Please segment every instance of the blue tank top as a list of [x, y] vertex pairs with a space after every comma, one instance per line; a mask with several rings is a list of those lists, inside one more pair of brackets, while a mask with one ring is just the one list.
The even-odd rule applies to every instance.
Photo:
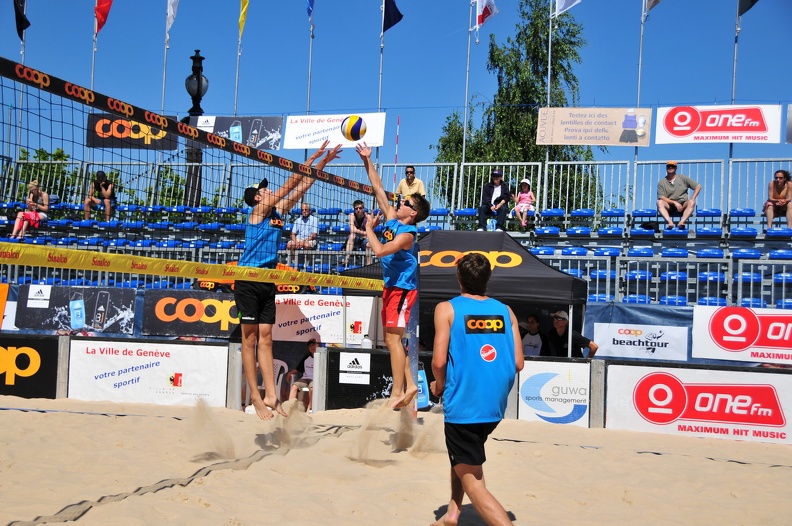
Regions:
[[407, 290], [414, 290], [418, 288], [418, 246], [415, 240], [417, 236], [417, 228], [413, 225], [405, 225], [394, 218], [385, 223], [385, 229], [382, 235], [383, 242], [387, 243], [393, 240], [399, 234], [407, 233], [413, 236], [413, 244], [410, 250], [400, 250], [396, 253], [385, 256], [381, 259], [385, 287], [397, 287]]
[[508, 395], [515, 381], [516, 371], [514, 341], [508, 308], [496, 299], [480, 300], [459, 296], [450, 300], [454, 313], [454, 319], [451, 327], [445, 388], [443, 397], [445, 420], [450, 423], [461, 424], [498, 422], [504, 418]]
[[277, 252], [283, 229], [283, 221], [277, 211], [273, 207], [269, 216], [259, 223], [255, 224], [250, 223], [250, 218], [252, 211], [248, 214], [245, 232], [245, 249], [237, 265], [262, 268], [276, 268], [278, 256]]

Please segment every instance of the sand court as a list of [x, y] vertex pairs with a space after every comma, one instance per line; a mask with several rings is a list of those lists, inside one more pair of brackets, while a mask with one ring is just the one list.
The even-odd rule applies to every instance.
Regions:
[[[448, 498], [448, 461], [443, 438], [441, 413], [420, 413], [415, 423], [406, 412], [391, 411], [378, 400], [365, 409], [339, 410], [305, 414], [293, 403], [286, 406], [292, 416], [265, 422], [243, 412], [205, 407], [177, 407], [0, 397], [0, 524], [190, 524], [205, 525], [306, 524], [429, 524], [444, 513]], [[790, 524], [792, 504], [786, 497], [792, 484], [792, 449], [782, 445], [582, 428], [509, 420], [502, 422], [488, 443], [487, 484], [517, 524], [729, 524]], [[483, 525], [467, 499], [460, 524]]]

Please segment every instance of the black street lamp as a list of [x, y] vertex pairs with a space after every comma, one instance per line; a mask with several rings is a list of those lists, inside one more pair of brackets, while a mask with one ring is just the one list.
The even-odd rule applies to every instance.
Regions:
[[[185, 188], [185, 205], [195, 207], [200, 206], [201, 196], [202, 174], [201, 168], [202, 160], [202, 149], [190, 146], [191, 141], [188, 140], [186, 149], [187, 173]], [[202, 98], [208, 90], [208, 80], [203, 74], [203, 58], [200, 54], [200, 50], [196, 50], [192, 58], [192, 74], [185, 79], [185, 87], [192, 100], [192, 106], [188, 111], [189, 117], [199, 117], [203, 115], [203, 110], [200, 105]]]

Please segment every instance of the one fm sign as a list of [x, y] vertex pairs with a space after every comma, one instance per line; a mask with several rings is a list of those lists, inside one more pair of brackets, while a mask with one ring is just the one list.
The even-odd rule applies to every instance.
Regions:
[[752, 143], [781, 143], [781, 105], [751, 105], [749, 106], [682, 106], [657, 108], [655, 144], [694, 143], [733, 143], [737, 142]]
[[723, 360], [783, 364], [792, 365], [792, 314], [789, 310], [763, 309], [756, 311], [748, 308], [696, 306], [694, 310], [692, 355], [695, 358], [707, 358]]

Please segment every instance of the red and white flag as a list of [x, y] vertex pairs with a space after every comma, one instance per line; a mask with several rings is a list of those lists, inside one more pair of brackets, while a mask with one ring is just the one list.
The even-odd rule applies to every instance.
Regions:
[[113, 0], [96, 0], [95, 8], [96, 26], [95, 35], [99, 33], [107, 21], [112, 4]]
[[498, 13], [498, 10], [495, 4], [494, 0], [477, 0], [477, 13], [475, 29], [477, 29], [484, 24], [489, 17], [494, 15]]

